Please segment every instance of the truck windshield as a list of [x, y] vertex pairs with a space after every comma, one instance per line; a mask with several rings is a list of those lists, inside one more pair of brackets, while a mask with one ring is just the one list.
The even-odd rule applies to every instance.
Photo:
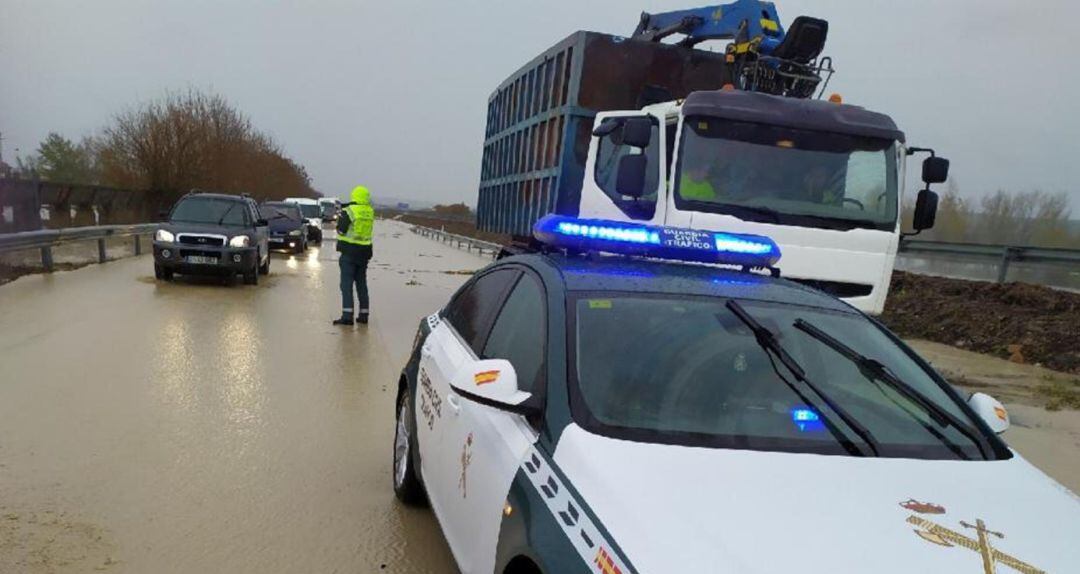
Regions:
[[[573, 301], [574, 323], [571, 327], [573, 376], [571, 408], [576, 421], [590, 431], [622, 439], [692, 446], [847, 455], [846, 442], [861, 444], [862, 439], [807, 386], [793, 380], [792, 374], [760, 345], [752, 331], [719, 298], [617, 293], [588, 293]], [[976, 425], [956, 399], [872, 321], [858, 314], [744, 300], [741, 307], [773, 335], [819, 389], [874, 436], [881, 457], [945, 459], [982, 459], [980, 445], [953, 426], [942, 425], [894, 388], [869, 380], [852, 361], [838, 360], [837, 353], [794, 325], [801, 318], [831, 333], [843, 333], [847, 344], [881, 363], [941, 409], [973, 429]]]
[[895, 142], [885, 139], [791, 128], [689, 115], [685, 120], [675, 187], [678, 209], [729, 214], [745, 220], [813, 227], [895, 229], [898, 209]]
[[308, 204], [297, 204], [304, 217], [309, 218], [317, 218], [321, 217], [322, 213], [319, 205], [315, 204]]

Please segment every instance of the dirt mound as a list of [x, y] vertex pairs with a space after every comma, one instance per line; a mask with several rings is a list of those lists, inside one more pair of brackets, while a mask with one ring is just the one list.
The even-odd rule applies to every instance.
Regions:
[[1069, 373], [1080, 373], [1080, 295], [1031, 284], [1015, 283], [999, 284], [917, 275], [897, 271], [893, 277], [882, 320], [889, 328], [903, 337], [919, 338], [1006, 358], [1016, 355], [1009, 346], [1019, 345], [1019, 356], [1026, 362]]

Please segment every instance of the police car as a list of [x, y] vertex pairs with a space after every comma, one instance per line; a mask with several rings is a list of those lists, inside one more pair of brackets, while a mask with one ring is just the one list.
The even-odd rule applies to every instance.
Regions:
[[[534, 232], [549, 248], [500, 260], [478, 273], [439, 312], [424, 319], [399, 385], [393, 467], [394, 493], [405, 503], [430, 503], [460, 570], [467, 573], [770, 573], [1079, 572], [1080, 566], [1080, 499], [1025, 461], [998, 437], [1010, 424], [1002, 404], [982, 393], [963, 398], [920, 357], [876, 321], [833, 297], [774, 276], [780, 250], [767, 238], [547, 216]], [[719, 265], [659, 261], [672, 258]]]

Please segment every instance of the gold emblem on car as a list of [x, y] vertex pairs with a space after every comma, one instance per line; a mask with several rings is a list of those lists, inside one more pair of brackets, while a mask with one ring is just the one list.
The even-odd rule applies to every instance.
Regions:
[[[927, 542], [944, 547], [960, 546], [976, 552], [981, 556], [984, 574], [997, 574], [996, 565], [1000, 563], [1024, 574], [1045, 574], [1045, 572], [995, 548], [991, 543], [991, 538], [1004, 539], [1004, 534], [989, 529], [983, 519], [976, 519], [974, 525], [965, 521], [960, 522], [961, 527], [975, 531], [976, 537], [971, 537], [921, 517], [913, 514], [907, 518], [907, 522], [917, 527], [913, 532]], [[944, 514], [944, 507], [935, 504], [918, 502], [912, 499], [901, 503], [901, 507], [924, 514]]]

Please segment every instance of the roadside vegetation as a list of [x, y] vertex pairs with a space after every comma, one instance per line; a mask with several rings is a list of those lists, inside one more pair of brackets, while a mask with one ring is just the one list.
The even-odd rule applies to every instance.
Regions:
[[316, 196], [311, 180], [304, 167], [289, 157], [273, 138], [256, 128], [246, 116], [221, 96], [190, 90], [140, 104], [117, 114], [98, 133], [75, 142], [58, 133], [50, 133], [31, 155], [16, 158], [14, 177], [80, 185], [91, 185], [149, 191], [169, 200], [195, 188], [231, 192], [246, 192], [260, 199], [280, 199], [292, 196]]

